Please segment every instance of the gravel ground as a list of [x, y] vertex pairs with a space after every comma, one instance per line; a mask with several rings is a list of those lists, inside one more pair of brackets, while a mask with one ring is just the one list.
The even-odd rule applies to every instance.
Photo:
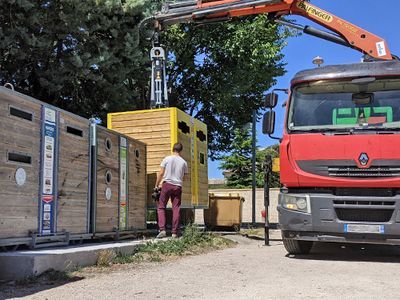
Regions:
[[[263, 246], [263, 241], [248, 239], [238, 236], [233, 236], [238, 243], [236, 247], [197, 256], [187, 257], [169, 262], [134, 265], [126, 265], [106, 270], [82, 274], [85, 278], [77, 281], [53, 286], [42, 284], [33, 287], [17, 288], [12, 292], [13, 297], [21, 297], [29, 299], [186, 299], [321, 299], [394, 299], [399, 297], [397, 289], [400, 276], [400, 248], [384, 246], [350, 246], [345, 247], [335, 244], [322, 244], [314, 247], [310, 256], [287, 256], [282, 243], [276, 239], [270, 247]], [[0, 291], [0, 298], [10, 297], [11, 289]]]

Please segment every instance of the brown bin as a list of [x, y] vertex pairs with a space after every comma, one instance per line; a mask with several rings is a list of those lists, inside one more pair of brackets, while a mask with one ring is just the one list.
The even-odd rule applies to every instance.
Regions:
[[219, 227], [231, 227], [239, 230], [242, 222], [242, 204], [245, 200], [238, 194], [209, 194], [209, 209], [204, 209], [204, 222], [206, 226], [210, 228]]

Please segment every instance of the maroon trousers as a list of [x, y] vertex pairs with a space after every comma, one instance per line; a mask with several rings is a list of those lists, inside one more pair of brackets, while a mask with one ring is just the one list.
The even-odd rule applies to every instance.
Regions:
[[169, 199], [171, 199], [172, 205], [173, 218], [172, 223], [172, 234], [177, 234], [178, 233], [180, 217], [180, 209], [181, 203], [182, 187], [167, 183], [163, 183], [160, 198], [158, 202], [157, 212], [158, 214], [158, 223], [160, 231], [165, 230], [166, 228], [166, 214], [165, 210]]

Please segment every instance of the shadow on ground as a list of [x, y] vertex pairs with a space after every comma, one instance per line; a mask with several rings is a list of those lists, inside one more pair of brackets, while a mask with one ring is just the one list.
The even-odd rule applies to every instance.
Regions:
[[20, 298], [32, 295], [39, 292], [46, 290], [55, 288], [66, 284], [84, 279], [84, 277], [71, 275], [68, 273], [53, 271], [48, 271], [38, 277], [34, 277], [25, 279], [24, 280], [8, 282], [4, 283], [0, 283], [0, 300], [12, 298]]
[[389, 263], [400, 263], [400, 246], [381, 245], [361, 244], [351, 244], [329, 243], [315, 243], [309, 255], [287, 255], [288, 258], [295, 259], [317, 260], [336, 261], [357, 261]]

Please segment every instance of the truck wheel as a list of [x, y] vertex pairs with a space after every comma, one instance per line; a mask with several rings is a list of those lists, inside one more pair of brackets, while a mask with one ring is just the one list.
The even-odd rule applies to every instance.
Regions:
[[283, 236], [283, 243], [285, 248], [289, 254], [309, 254], [310, 251], [313, 245], [313, 242], [305, 241], [301, 241], [292, 239], [284, 238]]

